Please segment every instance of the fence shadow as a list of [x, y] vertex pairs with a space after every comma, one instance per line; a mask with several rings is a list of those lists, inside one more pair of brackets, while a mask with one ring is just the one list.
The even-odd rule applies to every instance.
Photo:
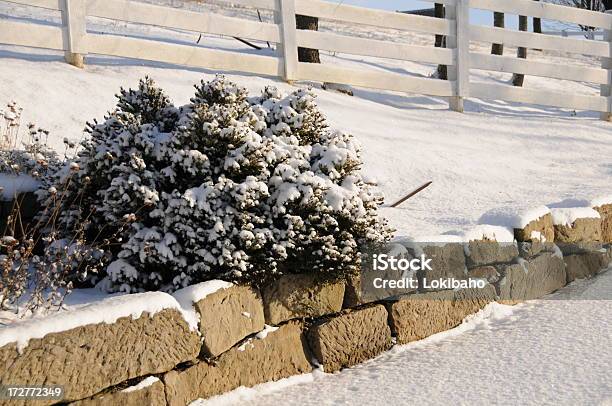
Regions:
[[[599, 120], [599, 114], [591, 111], [576, 111], [567, 109], [515, 102], [508, 102], [500, 100], [482, 100], [474, 98], [464, 100], [465, 113], [478, 113], [526, 119], [538, 119], [548, 117], [558, 119], [577, 120], [575, 119]], [[353, 88], [354, 97], [400, 109], [411, 110], [425, 109], [430, 110], [448, 110], [448, 99], [441, 97], [397, 93], [386, 91]]]
[[598, 113], [589, 111], [574, 111], [574, 110], [524, 103], [512, 102], [508, 102], [500, 100], [483, 100], [470, 98], [465, 100], [464, 104], [466, 112], [483, 113], [500, 116], [510, 117], [533, 118], [542, 118], [551, 117], [565, 119], [587, 118], [588, 119], [599, 119]]

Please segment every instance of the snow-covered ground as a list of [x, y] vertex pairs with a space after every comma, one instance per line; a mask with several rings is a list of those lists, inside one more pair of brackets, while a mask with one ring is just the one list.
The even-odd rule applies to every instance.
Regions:
[[[571, 198], [590, 199], [610, 193], [612, 170], [612, 124], [599, 121], [594, 113], [473, 99], [466, 101], [466, 114], [448, 111], [446, 101], [440, 98], [363, 89], [356, 89], [354, 97], [322, 90], [319, 84], [313, 84], [320, 104], [334, 127], [352, 132], [362, 144], [366, 173], [377, 180], [388, 204], [429, 180], [434, 181], [430, 187], [398, 208], [384, 208], [382, 212], [398, 230], [399, 235], [424, 236], [462, 232], [477, 224], [484, 213], [502, 207], [515, 211], [558, 202]], [[64, 63], [62, 54], [56, 52], [0, 45], [0, 101], [15, 100], [25, 108], [23, 121], [34, 121], [52, 132], [51, 144], [63, 151], [62, 138], [81, 139], [86, 121], [102, 117], [114, 104], [114, 95], [121, 86], [134, 86], [139, 78], [149, 74], [163, 87], [177, 104], [185, 104], [193, 93], [193, 84], [214, 75], [214, 71], [102, 56], [88, 56], [85, 69], [81, 70]], [[92, 18], [88, 28], [99, 32], [118, 33], [195, 45], [197, 34]], [[323, 53], [323, 63], [398, 72], [418, 76], [429, 76], [436, 67], [427, 64]], [[432, 44], [432, 36], [338, 24], [322, 22], [322, 29], [381, 39], [405, 41], [417, 44]], [[59, 14], [43, 10], [28, 8], [0, 1], [0, 17], [59, 25]], [[597, 94], [598, 88], [592, 85], [565, 81], [527, 77], [525, 86], [568, 91], [584, 94]], [[229, 73], [231, 79], [255, 92], [272, 83], [287, 92], [294, 88], [276, 79]], [[529, 58], [559, 63], [599, 66], [596, 59], [577, 56], [570, 61], [562, 55], [530, 51]], [[234, 40], [217, 36], [204, 36], [199, 45], [248, 52], [257, 52]], [[509, 80], [509, 75], [474, 70], [473, 81], [502, 82]], [[254, 13], [221, 9], [208, 5], [218, 11], [255, 17]], [[473, 50], [486, 51], [487, 45], [473, 43]], [[194, 3], [189, 7], [204, 7]]]
[[[369, 177], [376, 179], [389, 204], [426, 181], [434, 181], [429, 188], [397, 208], [384, 207], [381, 211], [402, 234], [416, 237], [464, 232], [482, 221], [544, 205], [566, 207], [585, 202], [612, 193], [612, 124], [599, 121], [594, 113], [501, 102], [469, 99], [464, 114], [451, 112], [442, 98], [355, 88], [355, 97], [322, 90], [319, 83], [296, 83], [301, 87], [312, 85], [331, 125], [354, 133], [363, 146], [364, 169]], [[251, 389], [242, 389], [200, 404], [375, 404], [577, 404], [612, 405], [612, 323], [612, 269], [594, 279], [576, 282], [555, 295], [559, 300], [540, 300], [513, 307], [494, 304], [454, 330], [391, 351], [367, 363], [333, 375], [318, 372]], [[114, 95], [120, 87], [134, 86], [146, 74], [157, 80], [177, 104], [185, 104], [193, 94], [193, 83], [213, 78], [215, 71], [96, 55], [88, 55], [85, 70], [65, 64], [62, 53], [0, 45], [0, 103], [15, 100], [24, 107], [23, 122], [33, 121], [51, 131], [51, 145], [63, 152], [62, 139], [81, 140], [86, 121], [101, 117], [114, 106]], [[395, 72], [424, 77], [436, 70], [431, 64], [322, 53], [322, 63]], [[194, 45], [199, 34], [93, 19], [88, 28], [98, 32], [117, 33]], [[432, 36], [322, 22], [322, 29], [377, 39], [408, 42], [420, 45], [432, 44]], [[59, 25], [59, 14], [0, 1], [0, 18]], [[596, 85], [527, 77], [525, 87], [597, 95]], [[230, 73], [228, 78], [256, 93], [271, 83], [288, 92], [295, 87], [272, 78]], [[576, 56], [570, 62], [564, 55], [529, 50], [529, 58], [559, 64], [599, 66], [599, 60]], [[203, 36], [199, 45], [243, 52], [257, 52], [234, 40], [217, 36]], [[76, 308], [106, 297], [90, 290], [74, 292], [68, 299], [68, 308]], [[510, 75], [475, 70], [470, 80], [482, 82], [508, 82]], [[257, 18], [253, 12], [220, 9], [213, 5], [190, 4], [191, 8], [208, 7], [225, 14]], [[0, 324], [14, 323], [14, 314], [0, 313]], [[488, 45], [472, 43], [472, 51], [486, 52]], [[177, 4], [176, 0], [147, 0], [151, 2]]]
[[612, 380], [609, 372], [612, 361], [612, 268], [593, 279], [579, 281], [546, 298], [512, 307], [493, 303], [477, 314], [468, 318], [457, 328], [408, 345], [397, 347], [375, 359], [336, 374], [326, 374], [319, 371], [274, 383], [264, 384], [254, 388], [244, 388], [204, 401], [195, 401], [192, 406], [251, 405], [348, 405], [355, 404], [388, 406], [393, 405], [589, 405], [612, 406]]

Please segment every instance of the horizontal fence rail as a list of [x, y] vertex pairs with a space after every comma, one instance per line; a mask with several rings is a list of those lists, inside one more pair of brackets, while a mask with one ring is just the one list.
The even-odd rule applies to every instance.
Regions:
[[241, 37], [256, 40], [266, 41], [280, 43], [280, 30], [276, 24], [263, 23], [211, 13], [201, 13], [131, 1], [121, 0], [88, 0], [86, 9], [87, 15], [128, 22], [199, 32]]
[[610, 57], [611, 53], [610, 45], [606, 42], [583, 39], [576, 39], [560, 37], [534, 33], [515, 31], [500, 28], [477, 26], [471, 25], [470, 30], [471, 38], [475, 40], [494, 43], [502, 43], [506, 45], [525, 47], [535, 49], [539, 49], [552, 50], [578, 54], [606, 57]]
[[388, 28], [446, 35], [455, 35], [455, 28], [450, 21], [443, 19], [437, 19], [430, 17], [371, 9], [317, 0], [295, 0], [295, 8], [297, 14], [345, 22]]
[[[26, 23], [10, 21], [0, 20], [0, 43], [22, 46], [58, 50], [65, 50], [67, 46], [64, 41], [64, 30], [60, 27], [37, 25]], [[22, 34], [27, 31], [27, 35]]]
[[261, 9], [273, 11], [278, 11], [278, 0], [224, 0], [234, 5], [250, 8]]
[[577, 95], [568, 93], [529, 89], [518, 87], [508, 86], [496, 84], [472, 83], [470, 90], [472, 96], [484, 99], [496, 99], [519, 102], [574, 109], [598, 111], [602, 112], [607, 110], [607, 103], [606, 97]]
[[92, 53], [122, 57], [140, 59], [196, 67], [205, 67], [212, 69], [249, 72], [262, 75], [277, 76], [282, 76], [282, 65], [278, 58], [255, 55], [245, 55], [234, 52], [195, 47], [188, 45], [172, 44], [155, 41], [133, 38], [127, 38], [111, 35], [89, 34], [87, 43]]
[[470, 7], [474, 8], [527, 16], [536, 17], [587, 26], [610, 29], [610, 24], [611, 16], [603, 13], [541, 2], [536, 2], [532, 0], [511, 0], [507, 1], [501, 0], [470, 0]]
[[424, 94], [436, 96], [450, 96], [454, 95], [454, 82], [450, 81], [436, 80], [414, 77], [395, 73], [376, 71], [371, 71], [352, 69], [326, 65], [307, 63], [298, 63], [298, 76], [304, 80], [314, 80], [335, 83], [341, 83], [359, 87], [372, 88], [384, 88], [402, 92]]
[[470, 64], [472, 68], [493, 71], [509, 73], [515, 73], [566, 80], [587, 82], [599, 84], [608, 84], [608, 74], [607, 70], [596, 68], [573, 66], [544, 62], [532, 61], [510, 57], [478, 53], [470, 53]]
[[[445, 6], [445, 19], [372, 9], [321, 0], [226, 0], [228, 5], [273, 12], [273, 22], [161, 6], [130, 0], [3, 0], [10, 3], [61, 11], [62, 26], [45, 25], [0, 18], [0, 43], [5, 44], [65, 51], [67, 60], [77, 66], [83, 66], [83, 55], [99, 54], [211, 69], [245, 72], [282, 78], [287, 81], [308, 80], [444, 97], [448, 97], [452, 110], [463, 111], [463, 98], [472, 97], [602, 112], [602, 119], [610, 120], [612, 101], [612, 15], [529, 0], [436, 0]], [[132, 37], [116, 33], [105, 34], [86, 30], [88, 17], [98, 18], [197, 33], [205, 33], [276, 44], [276, 54], [262, 55]], [[446, 65], [448, 80], [363, 68], [348, 68], [334, 65], [303, 63], [298, 61], [297, 47], [309, 48], [352, 55]], [[603, 40], [573, 38], [469, 24], [470, 8], [548, 19], [601, 29]], [[326, 31], [297, 30], [295, 15], [303, 15], [331, 21], [377, 28], [392, 29], [446, 36], [446, 47], [434, 47], [359, 37]], [[577, 95], [573, 93], [516, 87], [499, 83], [478, 83], [470, 80], [471, 70], [481, 70], [591, 83], [601, 86], [599, 96]], [[578, 54], [601, 58], [601, 66], [576, 66], [470, 51], [470, 41], [561, 52], [565, 54]]]
[[62, 0], [6, 0], [7, 2], [12, 3], [26, 5], [43, 8], [53, 10], [61, 10], [62, 6]]
[[358, 55], [413, 61], [436, 63], [447, 65], [453, 65], [456, 57], [456, 50], [443, 48], [437, 48], [398, 43], [339, 35], [334, 33], [314, 31], [310, 30], [298, 30], [297, 35], [297, 45], [301, 47]]

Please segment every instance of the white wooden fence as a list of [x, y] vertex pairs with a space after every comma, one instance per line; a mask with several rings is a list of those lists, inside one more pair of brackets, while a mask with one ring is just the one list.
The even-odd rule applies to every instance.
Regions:
[[[232, 4], [272, 11], [275, 16], [274, 23], [260, 22], [247, 19], [159, 6], [127, 0], [7, 0], [11, 2], [61, 11], [63, 26], [59, 27], [14, 21], [9, 19], [0, 20], [0, 43], [67, 51], [67, 61], [81, 67], [85, 54], [102, 54], [213, 69], [245, 72], [280, 77], [288, 81], [303, 80], [325, 81], [356, 86], [448, 97], [452, 110], [463, 111], [463, 98], [495, 99], [601, 112], [602, 119], [610, 120], [612, 116], [612, 15], [527, 0], [435, 0], [446, 5], [446, 18], [442, 19], [370, 9], [317, 0], [231, 0]], [[206, 33], [218, 34], [276, 43], [279, 51], [276, 56], [257, 55], [115, 35], [87, 32], [86, 16]], [[397, 73], [348, 68], [326, 64], [298, 63], [297, 46], [350, 54], [448, 65], [448, 80], [410, 76]], [[481, 9], [549, 19], [601, 28], [604, 32], [604, 41], [562, 37], [474, 25], [469, 24], [469, 8]], [[436, 48], [354, 37], [328, 32], [296, 30], [295, 13], [341, 22], [443, 35], [447, 37], [447, 48]], [[515, 73], [599, 84], [601, 88], [600, 97], [514, 87], [509, 85], [470, 82], [470, 69]], [[593, 67], [567, 66], [512, 57], [470, 52], [470, 40], [596, 56], [601, 58], [601, 66]]]

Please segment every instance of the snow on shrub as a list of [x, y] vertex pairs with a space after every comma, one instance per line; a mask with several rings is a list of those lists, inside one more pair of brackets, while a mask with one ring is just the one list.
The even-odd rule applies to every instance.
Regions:
[[93, 274], [83, 266], [78, 276], [93, 283], [102, 283], [107, 289], [131, 292], [145, 290], [173, 290], [198, 282], [217, 278], [261, 285], [285, 273], [315, 272], [336, 277], [359, 268], [361, 244], [386, 241], [391, 236], [387, 223], [376, 214], [382, 199], [365, 184], [360, 174], [360, 151], [351, 135], [329, 129], [309, 90], [298, 90], [285, 97], [274, 88], [266, 88], [259, 97], [249, 97], [246, 90], [219, 76], [211, 81], [197, 85], [195, 95], [187, 105], [176, 108], [151, 79], [141, 80], [136, 90], [121, 90], [117, 107], [100, 123], [90, 124], [91, 138], [85, 142], [71, 172], [59, 173], [56, 181], [64, 186], [70, 177], [58, 220], [67, 239], [76, 227], [85, 227], [87, 238], [107, 241], [114, 261], [104, 270]]
[[9, 200], [15, 198], [14, 194], [20, 193], [20, 187], [30, 188], [45, 183], [47, 179], [61, 167], [62, 161], [56, 152], [47, 146], [48, 131], [38, 127], [31, 123], [27, 125], [27, 135], [21, 136], [20, 130], [21, 126], [21, 114], [23, 109], [14, 102], [9, 102], [4, 109], [0, 111], [0, 195]]

